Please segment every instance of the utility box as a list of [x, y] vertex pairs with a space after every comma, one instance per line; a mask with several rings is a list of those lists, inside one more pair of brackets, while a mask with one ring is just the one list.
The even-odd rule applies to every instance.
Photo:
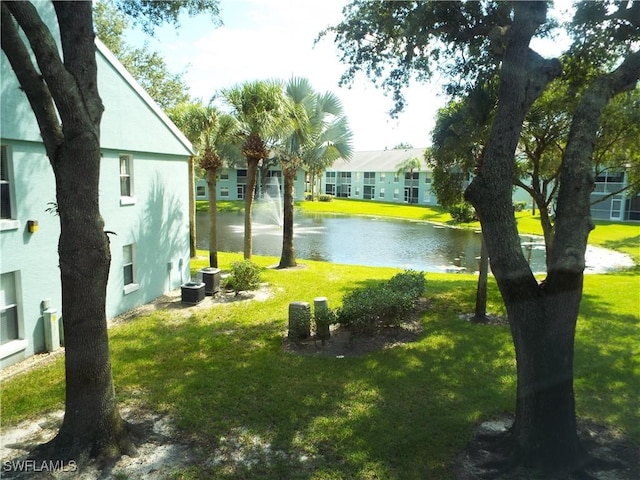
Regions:
[[217, 268], [211, 267], [202, 268], [199, 272], [202, 276], [202, 280], [205, 285], [205, 294], [208, 296], [212, 296], [219, 292], [220, 286], [221, 270]]
[[196, 304], [203, 300], [205, 296], [205, 283], [187, 282], [181, 286], [181, 300], [183, 303]]
[[60, 348], [60, 327], [58, 323], [58, 319], [57, 310], [53, 308], [47, 308], [43, 313], [45, 336], [45, 345], [48, 352], [54, 352]]

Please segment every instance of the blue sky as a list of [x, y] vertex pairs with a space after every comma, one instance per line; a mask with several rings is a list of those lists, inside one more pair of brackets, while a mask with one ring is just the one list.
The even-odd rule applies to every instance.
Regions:
[[364, 76], [357, 78], [351, 88], [337, 86], [339, 79], [347, 67], [339, 61], [338, 50], [329, 37], [314, 46], [314, 41], [321, 30], [340, 21], [342, 8], [348, 0], [220, 0], [223, 27], [214, 28], [208, 15], [191, 18], [185, 16], [178, 31], [171, 27], [158, 28], [155, 39], [149, 39], [138, 33], [128, 36], [127, 41], [140, 46], [146, 39], [151, 48], [161, 53], [172, 71], [186, 71], [185, 78], [192, 96], [207, 100], [221, 89], [250, 80], [275, 78], [285, 80], [293, 76], [307, 77], [317, 91], [332, 91], [342, 99], [354, 136], [354, 147], [356, 151], [391, 148], [400, 143], [408, 143], [415, 147], [427, 147], [430, 143], [430, 135], [437, 109], [444, 105], [441, 86], [436, 77], [431, 84], [413, 84], [405, 91], [407, 106], [397, 119], [391, 119], [388, 113], [393, 106], [391, 101]]

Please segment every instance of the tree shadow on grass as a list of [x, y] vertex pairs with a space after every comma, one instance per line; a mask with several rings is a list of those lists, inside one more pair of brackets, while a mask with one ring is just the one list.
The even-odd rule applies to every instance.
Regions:
[[[369, 473], [398, 478], [444, 478], [448, 461], [469, 437], [473, 423], [484, 413], [506, 410], [512, 403], [513, 363], [505, 329], [498, 333], [489, 329], [476, 333], [470, 324], [448, 315], [425, 318], [422, 340], [410, 345], [373, 353], [357, 358], [304, 358], [283, 353], [281, 347], [285, 317], [242, 323], [211, 314], [194, 316], [178, 323], [159, 316], [142, 330], [133, 326], [114, 335], [114, 367], [119, 385], [133, 385], [143, 391], [154, 409], [168, 409], [203, 449], [206, 474], [219, 478], [280, 478], [285, 471], [287, 478], [309, 478], [313, 472], [348, 478]], [[126, 370], [117, 367], [127, 363]], [[236, 447], [234, 456], [228, 450]], [[431, 453], [425, 459], [423, 450]], [[491, 382], [497, 376], [501, 381]]]
[[[169, 413], [192, 442], [198, 462], [193, 475], [225, 479], [254, 478], [357, 478], [361, 477], [400, 478], [453, 478], [455, 458], [473, 436], [476, 423], [511, 412], [515, 404], [515, 360], [509, 330], [505, 325], [475, 325], [460, 319], [456, 313], [466, 311], [476, 291], [474, 278], [459, 277], [432, 286], [431, 293], [439, 309], [426, 312], [422, 318], [424, 331], [416, 342], [351, 358], [305, 357], [283, 353], [282, 344], [287, 322], [285, 309], [272, 305], [272, 301], [285, 305], [281, 299], [231, 305], [179, 319], [161, 312], [114, 332], [113, 342], [114, 374], [124, 400], [133, 396], [132, 390], [142, 392], [143, 401], [156, 411]], [[623, 351], [601, 349], [597, 338], [589, 341], [590, 332], [610, 342], [630, 334], [624, 318], [612, 317], [610, 307], [586, 296], [585, 330], [580, 332], [576, 349], [579, 415], [608, 420], [627, 429], [636, 396], [621, 384], [614, 389], [615, 409], [607, 401], [597, 406], [579, 401], [591, 382], [584, 367], [597, 371], [596, 378], [610, 378], [622, 384], [629, 376]], [[613, 324], [609, 330], [595, 319], [608, 316]]]

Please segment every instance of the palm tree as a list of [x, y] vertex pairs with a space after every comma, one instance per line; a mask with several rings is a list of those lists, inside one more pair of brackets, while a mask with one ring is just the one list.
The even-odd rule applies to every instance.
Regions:
[[217, 247], [217, 196], [216, 187], [218, 170], [224, 165], [226, 159], [230, 161], [240, 156], [239, 148], [233, 141], [237, 138], [238, 128], [238, 122], [233, 116], [219, 112], [217, 108], [212, 105], [204, 105], [200, 103], [182, 104], [171, 112], [172, 119], [184, 132], [187, 137], [194, 145], [198, 152], [197, 159], [201, 168], [205, 170], [209, 193], [209, 200], [208, 213], [210, 222], [209, 239], [209, 266], [218, 268]]
[[247, 190], [245, 194], [244, 245], [244, 259], [250, 259], [252, 252], [252, 227], [251, 216], [257, 178], [257, 170], [260, 161], [268, 157], [270, 150], [268, 142], [273, 141], [278, 133], [283, 131], [283, 125], [289, 121], [287, 114], [289, 107], [289, 101], [285, 98], [281, 84], [274, 81], [251, 81], [231, 88], [222, 92], [224, 97], [234, 110], [235, 116], [239, 123], [239, 136], [242, 142], [242, 154], [245, 158], [247, 163]]
[[292, 103], [289, 112], [290, 121], [288, 125], [288, 131], [278, 146], [276, 155], [280, 161], [284, 182], [283, 217], [283, 245], [281, 258], [278, 268], [287, 268], [296, 266], [293, 244], [293, 223], [294, 189], [295, 175], [302, 163], [301, 157], [305, 148], [310, 148], [313, 141], [313, 132], [311, 120], [315, 112], [317, 95], [306, 78], [291, 78], [286, 87], [286, 94]]
[[419, 170], [421, 163], [420, 159], [417, 157], [413, 157], [404, 160], [397, 165], [397, 174], [400, 175], [408, 173], [410, 174], [409, 194], [407, 198], [409, 203], [417, 203], [417, 198], [414, 198], [414, 194], [413, 175], [414, 170]]
[[[311, 130], [310, 134], [300, 150], [302, 164], [308, 169], [317, 168], [323, 171], [340, 158], [349, 161], [353, 154], [352, 139], [353, 135], [344, 112], [342, 104], [337, 96], [331, 92], [326, 92], [321, 95], [312, 95], [312, 102], [308, 102], [307, 110], [310, 122]], [[285, 229], [287, 225], [287, 214], [290, 218], [290, 231], [283, 231], [283, 249], [279, 267], [295, 266], [295, 260], [293, 248], [293, 202], [292, 187], [296, 169], [291, 169], [291, 192], [289, 205], [285, 199]]]

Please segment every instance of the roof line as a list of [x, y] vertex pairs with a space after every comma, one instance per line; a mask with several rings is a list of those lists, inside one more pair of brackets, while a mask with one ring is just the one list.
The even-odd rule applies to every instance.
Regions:
[[96, 36], [95, 43], [98, 50], [132, 88], [169, 129], [190, 153], [193, 155], [195, 152], [192, 144], [171, 120], [167, 115], [130, 73], [104, 43]]

